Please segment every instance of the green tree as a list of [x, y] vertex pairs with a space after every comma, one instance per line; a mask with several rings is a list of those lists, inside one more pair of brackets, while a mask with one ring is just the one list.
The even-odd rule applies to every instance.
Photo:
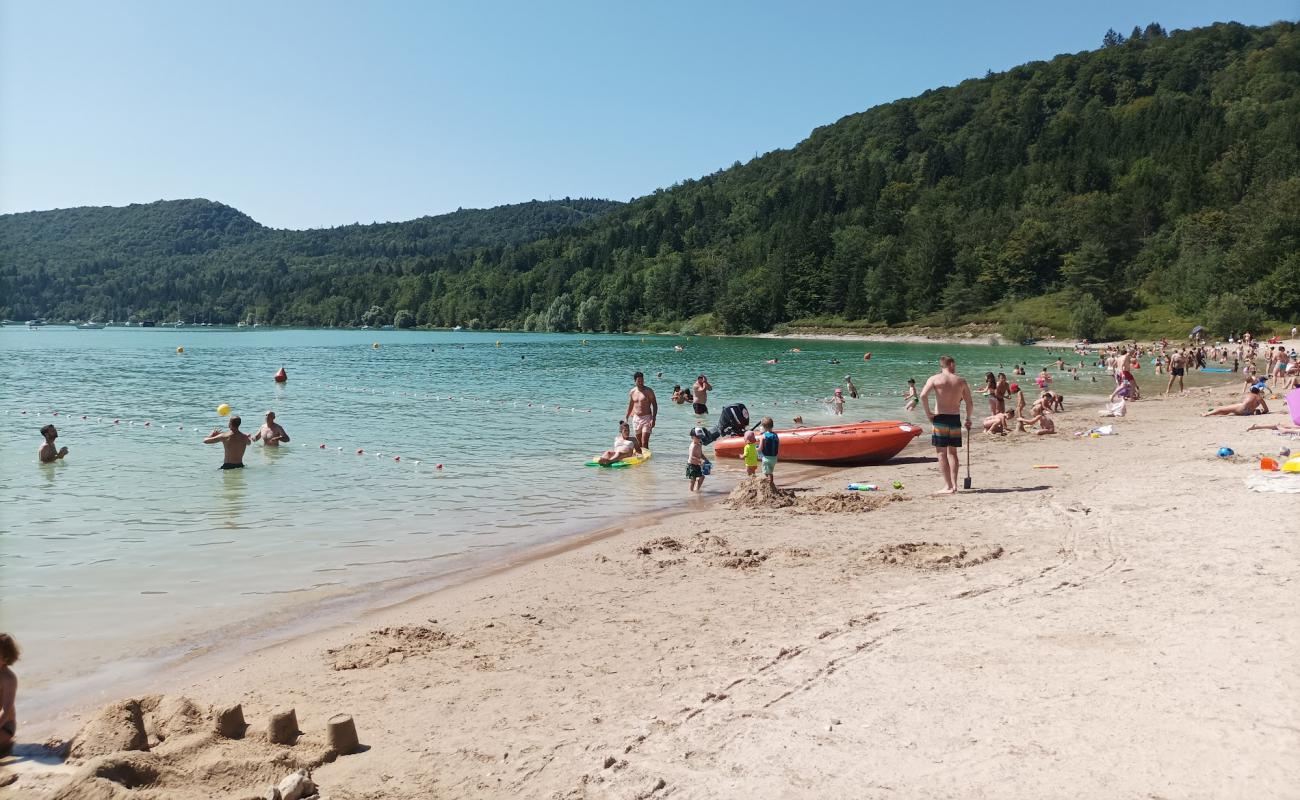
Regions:
[[1089, 294], [1080, 294], [1072, 301], [1070, 319], [1071, 332], [1076, 338], [1095, 340], [1102, 338], [1107, 320], [1105, 312], [1100, 302], [1093, 296]]
[[416, 322], [415, 315], [410, 311], [406, 309], [399, 309], [394, 316], [394, 326], [399, 329], [408, 329], [414, 327]]
[[1205, 312], [1206, 326], [1213, 334], [1224, 337], [1234, 332], [1239, 333], [1246, 330], [1258, 330], [1262, 321], [1258, 312], [1250, 307], [1240, 296], [1234, 293], [1224, 293], [1215, 297], [1207, 304]]
[[377, 305], [372, 305], [369, 310], [364, 313], [361, 318], [361, 324], [372, 327], [379, 327], [387, 323], [388, 318], [384, 309]]

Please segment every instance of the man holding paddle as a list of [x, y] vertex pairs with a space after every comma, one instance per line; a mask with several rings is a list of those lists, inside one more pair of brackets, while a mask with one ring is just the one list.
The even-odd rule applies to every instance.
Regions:
[[[932, 442], [937, 451], [940, 469], [945, 482], [945, 489], [933, 494], [955, 494], [957, 490], [957, 477], [960, 471], [960, 456], [958, 451], [962, 444], [961, 403], [965, 403], [966, 410], [964, 428], [970, 430], [973, 405], [972, 394], [968, 383], [955, 373], [955, 359], [946, 355], [940, 358], [941, 371], [927, 381], [920, 394], [920, 401], [927, 417], [933, 425]], [[930, 397], [932, 393], [936, 396], [936, 410], [931, 412]], [[967, 478], [966, 488], [971, 488]]]

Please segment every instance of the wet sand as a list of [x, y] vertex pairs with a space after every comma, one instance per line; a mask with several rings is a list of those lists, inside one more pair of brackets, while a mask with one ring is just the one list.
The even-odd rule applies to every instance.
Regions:
[[[189, 729], [132, 758], [154, 770], [150, 784], [132, 791], [98, 783], [104, 797], [262, 797], [273, 773], [320, 763], [324, 720], [340, 710], [354, 715], [366, 751], [319, 765], [314, 774], [326, 797], [1293, 797], [1300, 778], [1300, 591], [1300, 547], [1293, 524], [1300, 496], [1251, 491], [1257, 457], [1297, 443], [1267, 432], [1246, 433], [1247, 419], [1199, 417], [1206, 407], [1236, 400], [1236, 382], [1179, 398], [1143, 400], [1102, 439], [1069, 435], [1103, 422], [1092, 403], [1056, 417], [1059, 436], [974, 437], [971, 449], [974, 490], [949, 499], [926, 497], [940, 482], [928, 448], [913, 446], [893, 465], [843, 470], [799, 480], [794, 495], [731, 506], [704, 503], [645, 524], [624, 520], [617, 531], [409, 601], [366, 611], [345, 624], [264, 648], [206, 674], [161, 674], [149, 691], [193, 697], [198, 708], [240, 702], [255, 733], [274, 710], [293, 707], [307, 735], [294, 747], [268, 744], [256, 735], [235, 743]], [[25, 763], [5, 767], [19, 777], [1, 796], [48, 797], [81, 766]], [[844, 498], [843, 483], [896, 481], [904, 490]], [[86, 708], [57, 733], [69, 736], [96, 712]], [[95, 783], [84, 777], [65, 796], [88, 796]], [[1214, 454], [1225, 443], [1239, 456], [1222, 460]]]

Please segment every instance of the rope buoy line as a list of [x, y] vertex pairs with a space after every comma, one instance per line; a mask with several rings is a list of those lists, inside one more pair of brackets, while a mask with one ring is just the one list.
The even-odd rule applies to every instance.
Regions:
[[[37, 412], [23, 410], [14, 412], [14, 416], [23, 416], [31, 418], [49, 417], [74, 424], [84, 422], [90, 425], [101, 424], [111, 429], [133, 428], [174, 431], [187, 436], [192, 430], [196, 438], [204, 437], [205, 426], [192, 424], [187, 427], [180, 423], [156, 423], [152, 420], [144, 420], [140, 421], [102, 415], [80, 414], [73, 412]], [[322, 443], [315, 446], [303, 442], [301, 448], [340, 454], [346, 449], [352, 451], [352, 447], [333, 446]], [[400, 455], [389, 454], [393, 463], [404, 463], [418, 467], [423, 465], [424, 459], [404, 458]], [[381, 450], [368, 450], [362, 446], [355, 449], [356, 456], [371, 454], [381, 460], [386, 454]], [[444, 463], [437, 463], [431, 467], [434, 472], [444, 471]], [[10, 410], [0, 410], [0, 414], [9, 415]]]

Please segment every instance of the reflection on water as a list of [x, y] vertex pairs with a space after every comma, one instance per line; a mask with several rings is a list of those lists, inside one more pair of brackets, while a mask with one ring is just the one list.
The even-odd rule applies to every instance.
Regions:
[[[671, 387], [706, 372], [713, 384], [711, 425], [724, 404], [740, 401], [786, 425], [796, 414], [812, 425], [833, 420], [823, 401], [849, 372], [865, 397], [850, 403], [844, 419], [904, 417], [901, 394], [907, 378], [932, 373], [939, 347], [874, 344], [869, 364], [856, 343], [803, 342], [798, 353], [787, 352], [793, 343], [771, 340], [400, 332], [44, 329], [39, 335], [4, 327], [0, 342], [0, 625], [25, 644], [28, 686], [36, 686], [205, 631], [295, 602], [308, 604], [373, 583], [460, 569], [468, 557], [494, 555], [682, 501], [688, 495], [681, 469], [695, 415], [670, 401]], [[643, 370], [662, 402], [649, 464], [620, 471], [582, 467], [613, 438], [635, 369]], [[252, 428], [272, 408], [293, 439], [278, 449], [252, 445], [242, 470], [218, 471], [222, 449], [201, 439], [224, 422], [213, 410], [225, 402]], [[1018, 357], [1034, 368], [1045, 362], [1040, 350], [976, 347], [959, 354], [963, 372], [1007, 371]], [[34, 466], [40, 425], [54, 421], [71, 452], [65, 462]], [[741, 473], [739, 465], [719, 464], [705, 489], [721, 492]], [[271, 376], [283, 364], [290, 381], [276, 385]]]
[[247, 495], [246, 490], [246, 469], [218, 469], [219, 479], [219, 512], [225, 521], [225, 527], [231, 529], [237, 529], [241, 528], [240, 519], [244, 510]]

